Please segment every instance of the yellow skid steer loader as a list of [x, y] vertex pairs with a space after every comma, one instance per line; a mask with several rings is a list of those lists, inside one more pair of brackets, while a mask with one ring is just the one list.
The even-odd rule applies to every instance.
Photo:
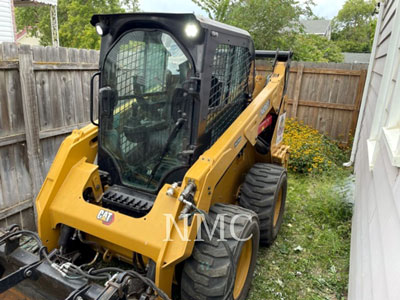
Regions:
[[[38, 234], [11, 225], [0, 234], [0, 296], [11, 289], [33, 299], [104, 300], [124, 299], [241, 300], [247, 297], [256, 263], [259, 245], [270, 245], [275, 239], [281, 226], [286, 199], [288, 147], [282, 144], [285, 119], [285, 97], [292, 53], [276, 51], [255, 51], [252, 39], [246, 31], [190, 14], [136, 13], [92, 16], [91, 23], [101, 37], [99, 72], [93, 75], [91, 83], [91, 124], [79, 130], [75, 130], [62, 143], [36, 200]], [[269, 76], [256, 75], [255, 59], [270, 59], [274, 64]], [[99, 79], [97, 115], [95, 119], [95, 77]]]

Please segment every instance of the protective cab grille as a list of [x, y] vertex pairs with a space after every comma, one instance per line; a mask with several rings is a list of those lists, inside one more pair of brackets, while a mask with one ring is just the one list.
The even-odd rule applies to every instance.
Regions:
[[251, 55], [247, 48], [236, 46], [221, 44], [217, 48], [214, 57], [212, 72], [211, 88], [208, 109], [206, 133], [210, 134], [211, 138], [210, 147], [234, 121], [246, 107], [246, 94], [248, 87], [248, 81], [251, 65]]

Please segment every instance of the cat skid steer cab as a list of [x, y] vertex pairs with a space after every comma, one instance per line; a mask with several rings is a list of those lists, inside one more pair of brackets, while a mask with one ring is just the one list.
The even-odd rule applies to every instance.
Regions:
[[[79, 130], [75, 130], [62, 143], [36, 200], [38, 234], [11, 225], [0, 233], [0, 293], [18, 293], [32, 299], [106, 300], [119, 299], [171, 299], [194, 300], [245, 299], [250, 287], [260, 245], [270, 245], [276, 237], [281, 226], [286, 199], [288, 147], [282, 144], [285, 116], [285, 96], [292, 53], [275, 51], [255, 51], [253, 41], [247, 31], [189, 14], [134, 13], [136, 14], [94, 15], [90, 21], [101, 38], [99, 70], [92, 78], [91, 93], [91, 124]], [[270, 59], [273, 63], [269, 76], [258, 74], [255, 64], [256, 59]]]

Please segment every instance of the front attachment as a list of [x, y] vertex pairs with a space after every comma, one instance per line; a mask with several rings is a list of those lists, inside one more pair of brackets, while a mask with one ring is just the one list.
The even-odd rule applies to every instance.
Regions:
[[0, 230], [0, 295], [10, 289], [15, 288], [31, 299], [40, 300], [55, 299], [78, 300], [115, 300], [144, 299], [153, 300], [159, 297], [165, 300], [170, 298], [155, 286], [154, 282], [145, 276], [133, 270], [125, 270], [115, 267], [91, 268], [87, 269], [83, 265], [77, 266], [56, 248], [49, 254], [37, 234], [26, 230], [20, 230], [18, 226], [14, 225], [4, 230]]

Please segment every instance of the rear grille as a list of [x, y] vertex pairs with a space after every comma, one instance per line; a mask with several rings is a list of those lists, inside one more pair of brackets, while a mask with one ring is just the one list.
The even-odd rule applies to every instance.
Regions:
[[121, 186], [112, 186], [104, 193], [102, 201], [102, 206], [109, 209], [134, 217], [141, 217], [147, 214], [151, 209], [153, 207], [154, 199], [146, 194], [140, 194], [132, 190], [125, 188]]

